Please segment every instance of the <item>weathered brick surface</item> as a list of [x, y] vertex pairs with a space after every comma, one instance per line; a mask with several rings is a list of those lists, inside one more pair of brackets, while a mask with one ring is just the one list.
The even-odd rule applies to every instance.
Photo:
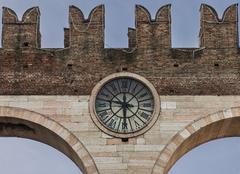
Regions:
[[238, 31], [238, 18], [237, 14], [238, 14], [237, 4], [233, 5], [226, 9], [223, 15], [222, 19], [219, 19], [216, 10], [211, 7], [205, 4], [203, 5], [202, 5], [200, 9], [201, 13], [201, 22], [200, 39], [201, 43], [200, 44], [201, 47], [211, 48], [215, 49], [215, 48], [219, 49], [228, 48], [234, 48], [238, 46], [238, 35], [236, 34]]
[[[216, 12], [210, 7], [206, 5], [201, 6], [201, 19], [200, 44], [201, 48], [183, 49], [171, 48], [171, 22], [170, 5], [166, 5], [157, 12], [156, 18], [152, 20], [147, 10], [140, 6], [136, 6], [136, 30], [131, 29], [129, 35], [129, 49], [104, 49], [104, 6], [97, 6], [90, 14], [88, 20], [84, 19], [82, 12], [76, 7], [70, 6], [69, 20], [70, 28], [65, 30], [65, 49], [39, 49], [40, 45], [40, 40], [39, 23], [37, 23], [40, 14], [37, 8], [33, 8], [27, 11], [24, 16], [22, 22], [19, 22], [15, 13], [11, 10], [7, 8], [3, 8], [3, 47], [0, 51], [0, 94], [15, 94], [62, 95], [66, 94], [71, 95], [85, 95], [90, 94], [95, 84], [105, 77], [113, 73], [121, 71], [127, 71], [138, 74], [148, 79], [156, 88], [159, 94], [164, 95], [184, 95], [188, 94], [195, 95], [233, 95], [240, 94], [240, 80], [239, 76], [240, 62], [240, 57], [238, 45], [237, 14], [237, 5], [230, 6], [225, 12], [222, 20], [218, 19]], [[28, 46], [23, 44], [28, 41]]]
[[39, 48], [40, 48], [41, 44], [41, 35], [39, 30], [40, 28], [40, 14], [39, 9], [38, 7], [34, 7], [29, 9], [24, 13], [21, 21], [19, 21], [17, 16], [13, 10], [4, 7], [3, 10], [3, 29], [2, 44], [4, 49], [20, 49], [24, 47]]

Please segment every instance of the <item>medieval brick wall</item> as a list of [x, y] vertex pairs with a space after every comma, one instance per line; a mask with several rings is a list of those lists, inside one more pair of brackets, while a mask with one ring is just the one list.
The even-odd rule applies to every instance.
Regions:
[[38, 8], [32, 8], [26, 11], [21, 22], [16, 15], [11, 9], [3, 8], [3, 47], [0, 51], [0, 71], [1, 75], [0, 80], [0, 94], [6, 94], [77, 95], [82, 95], [89, 94], [97, 82], [103, 78], [115, 72], [126, 71], [138, 74], [146, 78], [154, 84], [160, 95], [238, 95], [240, 90], [239, 69], [238, 24], [237, 5], [233, 5], [226, 9], [222, 19], [219, 19], [214, 9], [207, 5], [203, 4], [200, 9], [201, 15], [200, 44], [200, 48], [183, 49], [171, 48], [171, 6], [167, 5], [160, 8], [156, 15], [155, 20], [152, 20], [148, 11], [143, 6], [136, 6], [136, 29], [129, 29], [129, 48], [123, 49], [104, 49], [104, 6], [99, 6], [92, 10], [87, 20], [85, 19], [82, 12], [76, 6], [70, 6], [69, 15], [69, 24], [70, 28], [65, 29], [65, 49], [40, 49], [40, 38], [39, 23], [40, 13]]

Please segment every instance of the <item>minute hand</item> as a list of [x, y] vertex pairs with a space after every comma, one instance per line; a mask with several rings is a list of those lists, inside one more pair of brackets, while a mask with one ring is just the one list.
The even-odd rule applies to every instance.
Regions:
[[124, 129], [127, 128], [126, 117], [127, 108], [126, 97], [125, 92], [123, 96], [123, 101], [122, 105], [123, 109], [123, 124], [124, 126], [123, 125]]

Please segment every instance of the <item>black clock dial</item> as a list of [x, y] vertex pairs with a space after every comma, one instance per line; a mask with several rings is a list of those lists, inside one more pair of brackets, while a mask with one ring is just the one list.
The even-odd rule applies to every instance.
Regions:
[[105, 84], [98, 93], [96, 98], [95, 107], [96, 112], [101, 124], [112, 131], [120, 133], [131, 133], [140, 130], [146, 126], [150, 121], [152, 117], [154, 110], [154, 99], [152, 94], [148, 87], [139, 81], [132, 78], [127, 77], [125, 78], [117, 78]]

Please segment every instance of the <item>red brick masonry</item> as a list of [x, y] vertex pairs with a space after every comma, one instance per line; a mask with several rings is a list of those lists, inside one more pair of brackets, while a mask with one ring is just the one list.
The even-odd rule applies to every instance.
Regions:
[[70, 6], [69, 15], [69, 28], [65, 28], [65, 41], [64, 39], [65, 48], [53, 49], [41, 49], [41, 35], [39, 30], [40, 20], [40, 13], [38, 7], [31, 8], [25, 12], [21, 21], [19, 21], [15, 12], [8, 8], [3, 7], [3, 23], [2, 44], [3, 48], [0, 49], [0, 95], [16, 94], [25, 95], [88, 95], [96, 84], [103, 78], [115, 72], [126, 71], [138, 74], [148, 79], [155, 87], [160, 95], [240, 95], [240, 57], [238, 43], [238, 6], [235, 4], [226, 9], [222, 19], [219, 19], [215, 10], [210, 6], [203, 4], [200, 9], [201, 15], [200, 44], [200, 48], [171, 48], [171, 6], [167, 5], [160, 8], [156, 15], [155, 20], [151, 20], [150, 14], [143, 6], [136, 5], [136, 29], [129, 28], [129, 48], [123, 49], [108, 49], [104, 48], [104, 6], [101, 5], [92, 10], [88, 19], [84, 19], [83, 13], [76, 6]]

